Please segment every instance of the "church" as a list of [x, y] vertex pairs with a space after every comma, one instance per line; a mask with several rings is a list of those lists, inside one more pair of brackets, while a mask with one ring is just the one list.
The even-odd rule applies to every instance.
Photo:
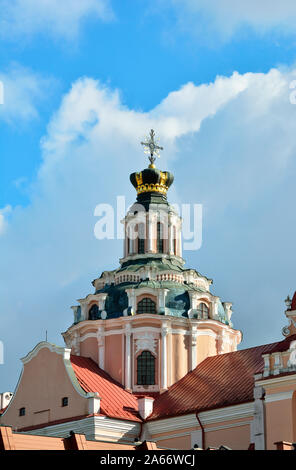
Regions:
[[86, 440], [104, 442], [106, 446], [131, 445], [135, 442], [153, 441], [159, 449], [216, 448], [223, 445], [233, 449], [276, 449], [279, 442], [292, 443], [296, 441], [296, 292], [291, 300], [287, 297], [285, 314], [288, 322], [282, 331], [284, 338], [275, 343], [237, 350], [243, 335], [232, 324], [232, 304], [211, 293], [212, 280], [192, 268], [186, 267], [182, 254], [182, 219], [168, 201], [167, 194], [174, 178], [170, 172], [156, 169], [155, 157], [160, 149], [154, 139], [155, 135], [152, 129], [149, 138], [143, 144], [149, 155], [149, 167], [130, 175], [130, 180], [137, 193], [136, 202], [129, 208], [123, 221], [125, 237], [122, 257], [118, 269], [104, 272], [92, 282], [93, 291], [73, 305], [73, 324], [62, 334], [65, 347], [42, 341], [22, 359], [23, 369], [14, 393], [0, 417], [0, 425], [10, 427], [14, 432], [32, 435], [65, 438], [72, 432], [85, 435]]

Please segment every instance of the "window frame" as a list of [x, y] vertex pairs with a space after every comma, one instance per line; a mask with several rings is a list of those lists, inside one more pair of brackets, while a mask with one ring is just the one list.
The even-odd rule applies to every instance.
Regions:
[[[93, 309], [93, 311], [96, 310], [96, 314], [100, 313], [99, 312], [99, 308], [97, 304], [95, 303], [91, 305], [88, 311], [88, 320], [94, 320], [94, 318], [90, 318], [90, 313]], [[96, 309], [94, 308], [95, 306], [96, 308]]]
[[197, 305], [198, 318], [203, 319], [209, 319], [209, 314], [210, 310], [208, 305], [204, 302], [202, 301]]
[[61, 406], [64, 407], [68, 406], [69, 404], [69, 397], [63, 397], [61, 401], [62, 402]]
[[148, 350], [144, 350], [138, 355], [136, 360], [137, 362], [137, 385], [142, 386], [156, 385], [156, 378], [155, 380], [156, 372], [156, 359], [154, 355]]
[[[146, 314], [144, 313], [151, 314], [156, 314], [157, 312], [157, 308], [156, 301], [155, 301], [149, 297], [144, 297], [139, 301], [137, 303], [137, 314]], [[139, 309], [142, 310], [144, 311], [139, 311]], [[153, 304], [153, 308], [152, 306]]]

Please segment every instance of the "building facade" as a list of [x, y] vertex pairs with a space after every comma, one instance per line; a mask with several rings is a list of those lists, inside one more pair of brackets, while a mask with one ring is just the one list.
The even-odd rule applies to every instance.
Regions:
[[182, 220], [168, 201], [167, 193], [175, 178], [170, 172], [157, 170], [154, 163], [157, 147], [151, 130], [150, 141], [145, 143], [150, 153], [150, 166], [140, 172], [131, 174], [130, 179], [137, 192], [136, 202], [128, 211], [123, 221], [125, 232], [123, 254], [118, 269], [104, 272], [92, 282], [94, 290], [73, 307], [73, 324], [62, 334], [66, 347], [61, 347], [45, 342], [39, 343], [23, 360], [23, 370], [14, 395], [0, 416], [0, 423], [22, 433], [66, 438], [71, 430], [85, 435], [87, 439], [132, 445], [134, 439], [154, 441], [158, 447], [172, 449], [191, 449], [194, 445], [204, 448], [223, 444], [235, 449], [273, 449], [277, 441], [296, 442], [296, 294], [291, 302], [288, 297], [286, 315], [290, 324], [283, 329], [284, 340], [277, 343], [237, 351], [242, 335], [232, 325], [232, 303], [223, 301], [211, 292], [212, 281], [192, 268], [186, 268], [182, 255]]

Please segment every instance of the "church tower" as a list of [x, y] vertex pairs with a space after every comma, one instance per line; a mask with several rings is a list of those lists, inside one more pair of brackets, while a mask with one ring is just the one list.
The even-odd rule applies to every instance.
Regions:
[[120, 260], [120, 267], [112, 271], [104, 271], [101, 276], [93, 281], [94, 292], [79, 300], [79, 305], [73, 307], [74, 323], [63, 335], [66, 344], [73, 354], [92, 358], [103, 369], [128, 390], [141, 394], [162, 392], [180, 379], [207, 357], [234, 351], [241, 340], [241, 332], [233, 328], [231, 321], [231, 303], [223, 302], [209, 291], [212, 281], [195, 270], [185, 267], [182, 255], [181, 219], [167, 199], [167, 193], [175, 177], [169, 172], [155, 168], [155, 157], [162, 148], [154, 141], [155, 133], [151, 130], [149, 139], [142, 143], [149, 155], [150, 164], [146, 169], [130, 175], [130, 179], [137, 192], [137, 200], [128, 211], [123, 221], [125, 232], [123, 256]]

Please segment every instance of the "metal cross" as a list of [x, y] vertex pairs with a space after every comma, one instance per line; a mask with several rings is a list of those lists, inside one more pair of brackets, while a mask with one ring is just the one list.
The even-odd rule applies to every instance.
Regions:
[[156, 143], [155, 139], [154, 141], [155, 133], [153, 129], [151, 129], [150, 134], [150, 139], [147, 137], [145, 141], [140, 143], [144, 146], [144, 153], [149, 155], [149, 160], [151, 164], [152, 165], [153, 165], [156, 159], [154, 156], [155, 154], [158, 158], [159, 156], [159, 150], [163, 150], [163, 147], [159, 146], [157, 141]]

